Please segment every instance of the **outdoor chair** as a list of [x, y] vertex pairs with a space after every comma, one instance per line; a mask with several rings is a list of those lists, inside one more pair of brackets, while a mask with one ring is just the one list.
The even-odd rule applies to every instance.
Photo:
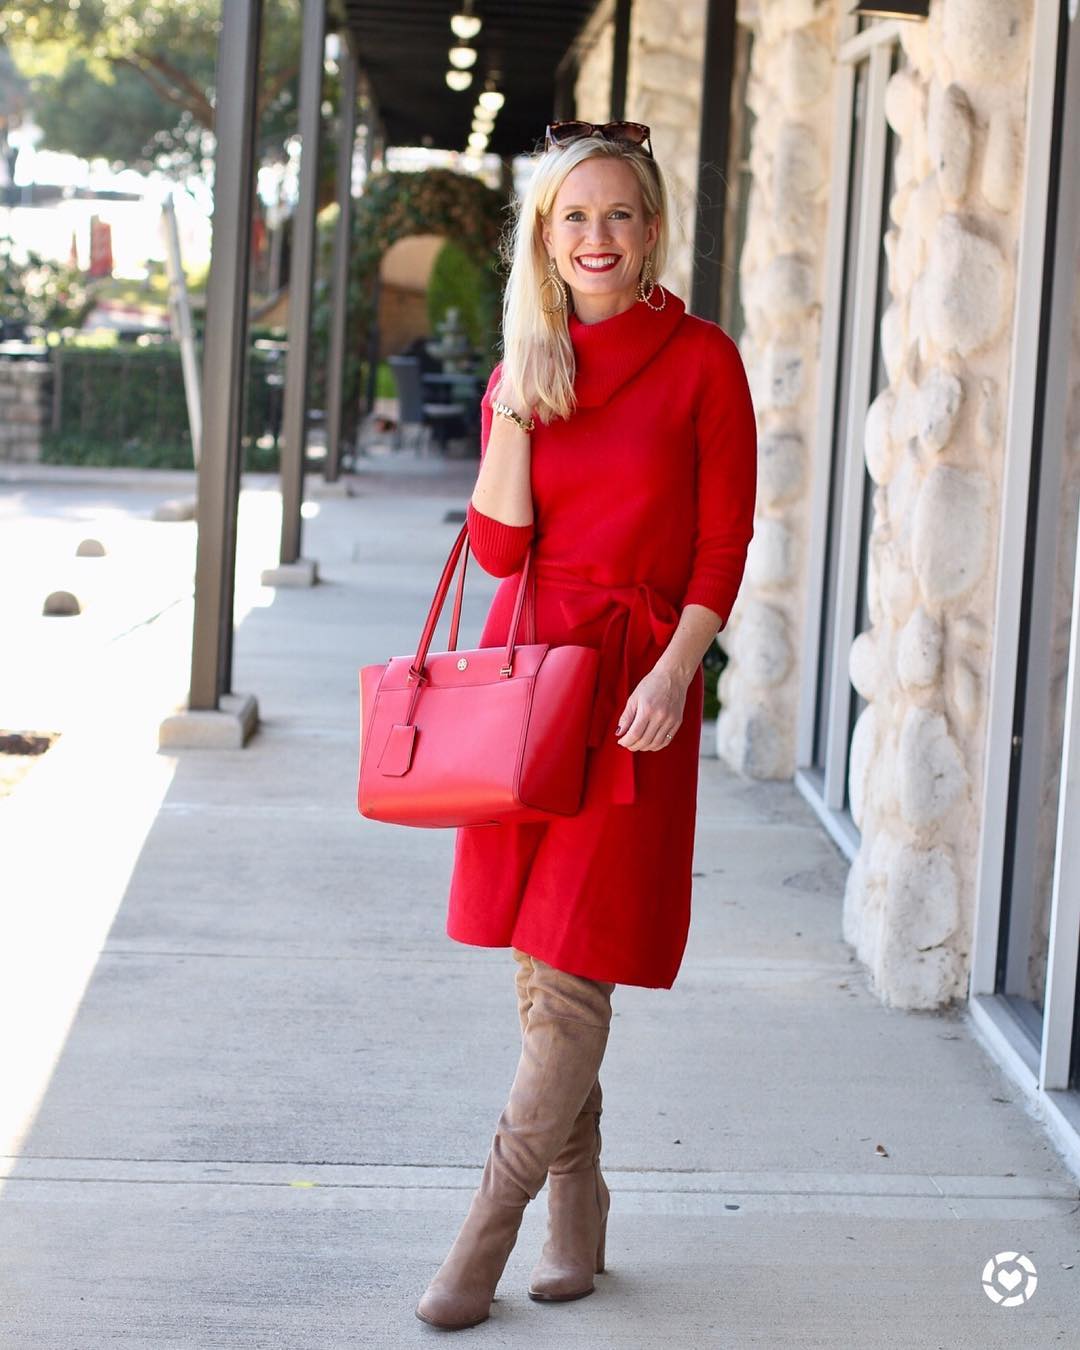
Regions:
[[408, 427], [414, 429], [414, 449], [417, 445], [422, 455], [428, 452], [433, 434], [437, 434], [440, 451], [445, 452], [449, 424], [454, 421], [461, 424], [467, 410], [464, 404], [456, 402], [434, 402], [425, 400], [419, 361], [417, 357], [396, 355], [387, 358], [397, 386], [399, 413], [394, 447], [399, 450], [404, 442], [404, 429]]

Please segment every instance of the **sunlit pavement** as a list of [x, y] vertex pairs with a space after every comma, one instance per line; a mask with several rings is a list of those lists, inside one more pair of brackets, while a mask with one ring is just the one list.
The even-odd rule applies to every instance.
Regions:
[[[0, 808], [5, 931], [0, 946], [0, 1152], [0, 1345], [6, 1350], [199, 1347], [401, 1347], [438, 1337], [412, 1311], [463, 1219], [516, 1065], [520, 1037], [510, 951], [456, 945], [443, 934], [453, 831], [404, 830], [364, 820], [355, 811], [357, 667], [414, 650], [476, 466], [418, 461], [363, 465], [353, 498], [311, 495], [303, 539], [324, 580], [309, 591], [262, 588], [259, 572], [276, 561], [280, 503], [270, 481], [249, 484], [241, 505], [234, 690], [257, 696], [263, 724], [244, 751], [157, 752], [156, 727], [187, 691], [194, 525], [151, 521], [153, 506], [183, 486], [133, 474], [102, 484], [21, 481], [0, 484], [1, 727], [64, 733]], [[692, 941], [673, 991], [618, 987], [603, 1077], [605, 1174], [613, 1195], [605, 1271], [592, 1297], [564, 1305], [534, 1304], [524, 1291], [544, 1236], [544, 1192], [528, 1210], [488, 1322], [466, 1334], [493, 1347], [1035, 1347], [1073, 1344], [1080, 1314], [1078, 1188], [1010, 1084], [973, 1041], [962, 1015], [913, 1015], [881, 1008], [839, 934], [845, 863], [790, 784], [743, 782], [708, 754], [702, 759]], [[1001, 1252], [1026, 1252], [1039, 1273], [1035, 1294], [1019, 1308], [993, 1303], [982, 1286], [985, 1263]], [[461, 645], [473, 643], [496, 581], [470, 566]], [[85, 592], [83, 614], [43, 619], [40, 600], [56, 587]], [[107, 546], [105, 559], [74, 559], [74, 547], [89, 534]]]

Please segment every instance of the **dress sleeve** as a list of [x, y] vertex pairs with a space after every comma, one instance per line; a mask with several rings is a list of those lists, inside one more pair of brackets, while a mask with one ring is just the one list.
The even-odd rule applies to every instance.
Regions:
[[757, 479], [757, 426], [748, 380], [737, 344], [721, 327], [712, 324], [703, 348], [698, 399], [695, 411], [696, 485], [694, 556], [690, 579], [682, 601], [707, 606], [720, 616], [718, 632], [725, 628], [742, 580], [749, 543], [753, 535]]
[[[492, 576], [501, 577], [512, 575], [521, 568], [535, 532], [535, 521], [526, 525], [509, 525], [475, 508], [470, 498], [466, 512], [470, 547], [481, 567]], [[500, 361], [493, 370], [481, 402], [481, 464], [487, 448], [493, 416], [491, 405], [492, 396], [501, 376], [502, 365]]]

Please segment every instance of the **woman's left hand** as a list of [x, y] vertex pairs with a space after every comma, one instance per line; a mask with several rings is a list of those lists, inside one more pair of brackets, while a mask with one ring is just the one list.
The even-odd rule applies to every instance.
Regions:
[[662, 750], [670, 744], [682, 722], [688, 686], [681, 678], [664, 669], [654, 668], [638, 684], [629, 697], [616, 727], [617, 744], [631, 750]]

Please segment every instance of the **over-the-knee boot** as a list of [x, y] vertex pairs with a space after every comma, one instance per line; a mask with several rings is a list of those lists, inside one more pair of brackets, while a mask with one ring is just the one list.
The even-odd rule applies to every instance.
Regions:
[[[604, 1270], [607, 1216], [610, 1206], [609, 1192], [600, 1169], [601, 1135], [598, 1121], [602, 1113], [602, 1087], [597, 1076], [565, 1143], [549, 1167], [547, 1236], [542, 1252], [529, 1280], [529, 1296], [537, 1301], [572, 1301], [594, 1292], [593, 1274]], [[519, 1016], [524, 1036], [530, 1004], [529, 983], [532, 957], [514, 948]]]
[[600, 1169], [602, 1097], [601, 1083], [597, 1077], [562, 1149], [549, 1166], [547, 1236], [539, 1259], [532, 1272], [527, 1293], [536, 1301], [562, 1302], [578, 1299], [594, 1292], [593, 1274], [604, 1270], [607, 1221], [611, 1197]]
[[[603, 1271], [610, 1195], [599, 1165], [601, 1138], [599, 1119], [603, 1113], [603, 1092], [597, 1076], [562, 1148], [548, 1167], [548, 1228], [543, 1250], [529, 1278], [529, 1297], [540, 1303], [568, 1303], [594, 1292], [593, 1275]], [[533, 997], [528, 993], [533, 958], [515, 947], [512, 954], [517, 962], [517, 1011], [521, 1021], [521, 1032], [524, 1036]]]
[[518, 1067], [508, 1101], [500, 1117], [478, 1189], [453, 1246], [416, 1307], [416, 1316], [436, 1326], [452, 1330], [475, 1325], [487, 1318], [496, 1287], [516, 1240], [525, 1206], [543, 1187], [550, 1162], [557, 1157], [597, 1076], [609, 1034], [613, 985], [562, 972], [536, 959], [527, 977], [530, 1004]]

